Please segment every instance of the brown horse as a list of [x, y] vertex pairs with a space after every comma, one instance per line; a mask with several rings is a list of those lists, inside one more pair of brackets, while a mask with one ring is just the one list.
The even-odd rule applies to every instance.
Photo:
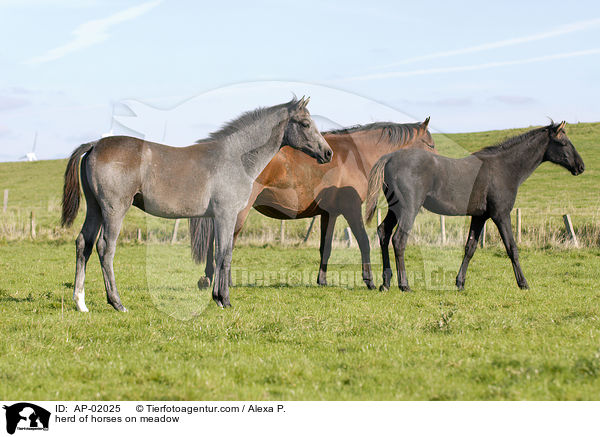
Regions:
[[[234, 233], [234, 243], [252, 207], [268, 217], [284, 220], [321, 216], [320, 269], [317, 280], [318, 285], [327, 285], [326, 279], [327, 265], [331, 252], [333, 235], [336, 220], [340, 214], [346, 219], [358, 243], [361, 253], [363, 279], [369, 289], [375, 288], [371, 271], [369, 241], [361, 215], [361, 205], [366, 197], [369, 171], [381, 156], [399, 149], [413, 147], [435, 152], [435, 145], [428, 129], [429, 117], [424, 122], [407, 124], [387, 123], [376, 123], [326, 132], [323, 136], [334, 152], [332, 161], [318, 166], [313, 160], [289, 147], [283, 147], [270, 162], [255, 181], [248, 204], [238, 215]], [[191, 218], [190, 225], [193, 257], [199, 262], [207, 260], [205, 275], [197, 282], [200, 288], [210, 286], [214, 272], [212, 224], [212, 218]]]

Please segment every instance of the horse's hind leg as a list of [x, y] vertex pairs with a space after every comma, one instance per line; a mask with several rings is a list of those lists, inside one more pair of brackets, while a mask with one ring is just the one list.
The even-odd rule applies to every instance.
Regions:
[[[398, 219], [398, 226], [392, 240], [394, 246], [395, 258], [397, 269], [399, 288], [403, 291], [410, 291], [405, 266], [404, 254], [409, 234], [413, 226], [417, 214], [423, 202], [421, 197], [417, 196], [418, 193], [412, 193], [413, 195], [409, 197], [410, 191], [406, 188], [404, 198], [397, 194], [396, 197], [403, 200], [402, 204], [400, 203], [393, 206]], [[409, 201], [415, 198], [419, 201], [411, 202]]]
[[93, 249], [94, 244], [99, 232], [101, 221], [101, 213], [96, 201], [92, 198], [88, 198], [87, 203], [87, 214], [81, 231], [76, 240], [76, 272], [75, 277], [73, 299], [79, 311], [88, 312], [88, 309], [85, 303], [85, 290], [84, 286], [86, 266]]
[[362, 270], [362, 276], [363, 280], [369, 289], [374, 289], [375, 285], [373, 281], [370, 258], [370, 248], [369, 239], [365, 229], [361, 214], [360, 202], [347, 212], [344, 215], [354, 235], [355, 236], [361, 252]]
[[383, 276], [383, 283], [380, 288], [381, 291], [385, 291], [389, 290], [392, 275], [392, 271], [390, 266], [389, 251], [389, 244], [392, 232], [397, 222], [395, 214], [389, 209], [382, 223], [377, 228], [377, 232], [379, 239], [382, 257], [383, 269], [382, 278]]
[[119, 214], [108, 219], [104, 219], [99, 239], [98, 238], [97, 247], [104, 279], [107, 296], [107, 302], [117, 310], [123, 312], [127, 311], [121, 302], [117, 289], [114, 273], [113, 263], [116, 247], [116, 241], [119, 234], [124, 214]]
[[401, 225], [399, 225], [394, 234], [392, 240], [394, 248], [399, 287], [403, 291], [410, 291], [410, 285], [409, 287], [405, 266], [404, 254], [409, 234]]
[[471, 259], [476, 251], [479, 238], [487, 217], [483, 216], [473, 216], [471, 221], [469, 233], [467, 241], [465, 245], [465, 251], [463, 260], [456, 278], [456, 285], [459, 290], [463, 290], [465, 282], [467, 268]]

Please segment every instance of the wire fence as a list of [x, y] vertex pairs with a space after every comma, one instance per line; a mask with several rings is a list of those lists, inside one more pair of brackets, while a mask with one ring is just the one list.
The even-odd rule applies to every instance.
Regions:
[[[600, 211], [587, 210], [583, 211], [551, 208], [546, 209], [520, 207], [512, 211], [513, 230], [517, 243], [522, 246], [538, 248], [557, 247], [600, 247]], [[3, 190], [3, 204], [0, 219], [0, 241], [14, 241], [32, 239], [39, 241], [73, 240], [79, 231], [85, 212], [84, 206], [72, 229], [63, 229], [60, 225], [60, 202], [58, 198], [52, 198], [26, 208], [22, 206], [11, 206], [9, 190]], [[320, 241], [320, 218], [281, 221], [268, 218], [252, 209], [236, 243], [243, 245], [299, 245], [318, 246]], [[189, 244], [188, 220], [171, 220], [152, 217], [133, 208], [124, 221], [119, 242], [134, 243]], [[408, 244], [458, 246], [464, 245], [469, 229], [470, 217], [444, 217], [422, 210], [415, 221]], [[334, 246], [356, 246], [356, 240], [346, 222], [341, 215], [337, 220], [334, 236]], [[480, 239], [485, 246], [502, 244], [497, 230], [490, 219]], [[366, 227], [372, 247], [379, 244], [376, 237], [376, 225], [387, 212], [384, 208], [379, 208], [376, 221]]]

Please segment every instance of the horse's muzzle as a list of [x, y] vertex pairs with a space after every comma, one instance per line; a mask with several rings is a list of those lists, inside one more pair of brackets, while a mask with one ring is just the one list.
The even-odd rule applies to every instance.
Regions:
[[579, 164], [571, 171], [572, 175], [576, 175], [575, 176], [579, 175], [583, 173], [585, 169], [585, 166], [583, 162]]
[[315, 157], [317, 159], [318, 163], [323, 164], [331, 162], [333, 156], [333, 152], [329, 145], [325, 142], [324, 144], [320, 143], [318, 148], [318, 152]]
[[333, 151], [329, 148], [323, 151], [323, 158], [322, 163], [326, 163], [331, 162], [333, 155]]

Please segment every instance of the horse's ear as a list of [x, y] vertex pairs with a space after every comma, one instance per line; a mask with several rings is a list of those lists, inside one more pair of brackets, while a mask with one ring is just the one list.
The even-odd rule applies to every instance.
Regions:
[[426, 131], [427, 130], [430, 119], [429, 115], [425, 120], [421, 123], [420, 128], [422, 131]]
[[297, 106], [297, 110], [304, 110], [306, 107], [310, 99], [310, 97], [306, 98], [304, 95], [301, 100], [298, 102]]
[[296, 112], [301, 110], [304, 104], [305, 98], [305, 96], [302, 96], [302, 97], [300, 100], [296, 101], [294, 105], [292, 107], [293, 111]]
[[557, 133], [558, 132], [561, 130], [563, 130], [566, 124], [566, 121], [563, 120], [558, 126], [556, 129]]

